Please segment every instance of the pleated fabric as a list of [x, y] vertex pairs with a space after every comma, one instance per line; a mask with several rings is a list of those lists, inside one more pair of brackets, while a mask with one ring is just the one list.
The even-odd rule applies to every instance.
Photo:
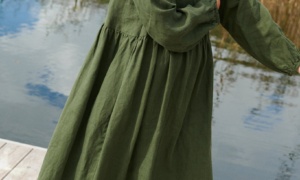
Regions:
[[[212, 59], [209, 42], [208, 36], [190, 53], [174, 55], [156, 43], [146, 38], [138, 38], [127, 36], [103, 26], [98, 37], [102, 41], [96, 41], [74, 86], [53, 137], [39, 179], [105, 179], [109, 180], [126, 179], [131, 180], [138, 179], [147, 180], [154, 179], [158, 180], [173, 179], [196, 179], [200, 177], [211, 179], [210, 139], [211, 107], [212, 67]], [[198, 106], [204, 102], [206, 107]]]

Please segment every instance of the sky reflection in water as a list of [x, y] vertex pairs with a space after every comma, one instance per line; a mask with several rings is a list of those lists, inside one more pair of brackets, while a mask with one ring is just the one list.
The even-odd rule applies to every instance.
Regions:
[[22, 0], [24, 1], [16, 0], [1, 0], [0, 3], [0, 36], [11, 34], [19, 33], [23, 27], [29, 28], [33, 28], [35, 22], [38, 21], [38, 17], [34, 14], [41, 8], [39, 4], [32, 0]]
[[41, 146], [46, 147], [49, 141], [71, 88], [87, 53], [93, 42], [104, 18], [106, 10], [98, 6], [87, 8], [82, 8], [83, 11], [78, 12], [73, 16], [62, 18], [62, 13], [72, 12], [72, 4], [65, 4], [49, 2], [48, 3], [31, 0], [3, 0], [0, 4], [0, 40], [0, 80], [1, 84], [0, 93], [0, 137]]
[[33, 84], [29, 83], [25, 85], [28, 90], [28, 92], [27, 94], [31, 96], [36, 96], [46, 101], [51, 105], [62, 109], [67, 99], [67, 96], [58, 92], [54, 92], [45, 85], [41, 84]]
[[[87, 53], [105, 17], [106, 7], [93, 5], [89, 7], [83, 7], [75, 12], [70, 0], [63, 3], [28, 0], [1, 0], [0, 5], [0, 125], [0, 137], [22, 142], [46, 147], [49, 141], [71, 88]], [[213, 48], [218, 57], [215, 61], [215, 78], [213, 126], [213, 145], [212, 149], [215, 180], [300, 180], [300, 138], [299, 85], [300, 81], [299, 77], [289, 77], [263, 69], [246, 56], [241, 54], [233, 55], [225, 49]], [[222, 61], [226, 57], [235, 57], [231, 60]]]

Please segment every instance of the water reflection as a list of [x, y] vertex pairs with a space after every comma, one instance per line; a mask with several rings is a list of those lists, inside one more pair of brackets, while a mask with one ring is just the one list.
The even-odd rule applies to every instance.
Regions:
[[[43, 0], [44, 3], [49, 7], [57, 9], [54, 14], [53, 12], [49, 12], [49, 8], [45, 8], [46, 13], [53, 13], [48, 20], [48, 22], [46, 25], [49, 34], [50, 33], [62, 33], [67, 28], [71, 25], [74, 26], [73, 30], [80, 33], [82, 31], [82, 27], [84, 22], [88, 21], [96, 15], [94, 14], [98, 14], [99, 10], [100, 9], [105, 11], [106, 9], [107, 3], [106, 5], [106, 0], [63, 0], [65, 1], [59, 0], [55, 0], [47, 1]], [[101, 24], [102, 21], [97, 22]]]
[[[70, 9], [71, 6], [61, 3], [56, 3], [52, 1], [18, 0], [5, 0], [1, 2], [0, 21], [1, 28], [0, 45], [0, 80], [1, 84], [0, 93], [0, 138], [4, 138], [45, 147], [47, 146], [67, 97], [74, 82], [76, 76], [90, 47], [92, 44], [105, 17], [106, 9], [98, 6], [94, 7], [87, 11], [90, 16], [81, 16], [77, 17], [78, 23], [73, 23], [72, 15], [60, 21], [59, 28], [55, 27], [59, 15], [64, 8]], [[73, 12], [77, 15], [81, 13]]]
[[298, 109], [300, 100], [299, 93], [299, 77], [291, 77], [273, 72], [267, 69], [252, 59], [237, 52], [230, 56], [231, 53], [220, 48], [214, 48], [217, 56], [215, 58], [214, 106], [213, 145], [213, 161], [215, 180], [229, 180], [234, 179], [253, 180], [284, 179], [295, 180], [299, 179], [300, 171], [300, 164], [295, 162], [298, 159], [297, 150], [291, 150], [295, 145], [300, 143], [299, 128], [299, 113]]
[[40, 8], [39, 4], [35, 1], [31, 0], [1, 0], [0, 3], [0, 36], [8, 35], [10, 34], [14, 34], [20, 32], [22, 28], [32, 28], [37, 21], [38, 19], [35, 15]]
[[[277, 84], [276, 89], [272, 95], [267, 96], [261, 95], [259, 103], [257, 107], [251, 108], [250, 113], [250, 114], [245, 117], [244, 122], [247, 128], [249, 128], [260, 131], [264, 131], [272, 129], [274, 125], [275, 125], [281, 121], [282, 121], [282, 112], [286, 106], [283, 106], [284, 102], [284, 96], [286, 89], [286, 85]], [[263, 100], [268, 100], [270, 101], [266, 106], [260, 101], [265, 101]], [[287, 76], [283, 76], [280, 78], [284, 78]]]
[[294, 150], [289, 153], [285, 155], [284, 159], [281, 159], [281, 164], [279, 168], [279, 171], [275, 180], [286, 180], [297, 179], [295, 178], [300, 179], [300, 176], [296, 174], [300, 167], [299, 164], [297, 166], [297, 162], [300, 158], [300, 145], [298, 145]]
[[50, 104], [54, 106], [58, 107], [62, 109], [67, 99], [67, 96], [58, 92], [53, 92], [50, 88], [45, 85], [41, 84], [33, 84], [29, 83], [25, 85], [28, 90], [28, 95], [33, 96], [35, 96], [47, 101]]

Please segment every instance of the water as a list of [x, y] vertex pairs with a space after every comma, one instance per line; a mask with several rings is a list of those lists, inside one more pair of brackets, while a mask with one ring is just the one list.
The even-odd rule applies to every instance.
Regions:
[[88, 8], [82, 8], [77, 13], [73, 13], [72, 5], [55, 2], [42, 2], [31, 0], [4, 0], [0, 5], [0, 80], [1, 84], [0, 93], [0, 137], [31, 144], [46, 147], [49, 141], [62, 109], [69, 93], [72, 85], [86, 55], [94, 40], [103, 20], [106, 11], [104, 7], [92, 6]]
[[[0, 6], [0, 138], [4, 138], [44, 147], [48, 144], [65, 102], [86, 55], [93, 42], [106, 14], [106, 6], [93, 4], [83, 7], [75, 6], [67, 1], [63, 3], [59, 1], [9, 0], [1, 0]], [[299, 93], [300, 77], [290, 77], [272, 72], [255, 63], [246, 55], [234, 54], [219, 48], [213, 48], [216, 55], [215, 66], [215, 79], [213, 123], [213, 164], [215, 180], [300, 180], [300, 130]], [[230, 57], [227, 61], [221, 60], [225, 57]]]

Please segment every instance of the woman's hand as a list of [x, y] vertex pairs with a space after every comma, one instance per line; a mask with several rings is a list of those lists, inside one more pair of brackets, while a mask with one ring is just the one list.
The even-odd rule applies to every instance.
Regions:
[[217, 0], [217, 8], [219, 9], [221, 4], [221, 0]]
[[300, 66], [298, 69], [298, 73], [300, 74]]

